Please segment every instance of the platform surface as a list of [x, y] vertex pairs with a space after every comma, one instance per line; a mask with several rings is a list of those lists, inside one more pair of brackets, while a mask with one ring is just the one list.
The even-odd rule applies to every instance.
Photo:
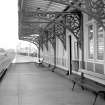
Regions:
[[[2, 81], [0, 83], [0, 105], [92, 105], [92, 104], [94, 100], [94, 95], [90, 92], [86, 91], [82, 91], [77, 85], [72, 93], [71, 87], [72, 89], [72, 83], [68, 80], [59, 75], [54, 72], [52, 72], [46, 68], [44, 67], [39, 67], [37, 64], [33, 63], [17, 63], [13, 63], [11, 67], [8, 70]], [[97, 100], [96, 105], [105, 105], [105, 101], [103, 100], [99, 97]], [[17, 59], [21, 59], [21, 56], [20, 58]]]

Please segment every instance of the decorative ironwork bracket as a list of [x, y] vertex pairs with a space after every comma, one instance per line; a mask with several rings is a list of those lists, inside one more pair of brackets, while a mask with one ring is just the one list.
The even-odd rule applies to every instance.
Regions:
[[52, 46], [54, 49], [55, 51], [56, 47], [56, 35], [54, 33], [54, 25], [52, 24], [50, 28], [48, 30], [48, 39], [52, 45]]
[[38, 18], [51, 21], [51, 20], [55, 19], [55, 18], [58, 13], [54, 12], [43, 12], [45, 11], [39, 12], [32, 12], [34, 11], [28, 12], [24, 12], [23, 10], [23, 16], [25, 17], [29, 17]]
[[[63, 15], [62, 16], [66, 15], [70, 15], [71, 13], [71, 11], [57, 12], [51, 12], [53, 11], [45, 12], [46, 11], [36, 12], [31, 11], [29, 12], [23, 12], [23, 17], [25, 17], [25, 18], [24, 20], [23, 18], [23, 22], [26, 18], [26, 23], [27, 22], [30, 20], [27, 20], [31, 18], [31, 20], [35, 18], [42, 19], [42, 20], [46, 20], [45, 24], [46, 23], [47, 23], [53, 21], [53, 22], [54, 23], [55, 22], [56, 23], [56, 17], [59, 15]], [[37, 22], [32, 21], [35, 23], [41, 23], [41, 21]], [[53, 20], [54, 20], [55, 20], [54, 22]], [[44, 23], [43, 21], [42, 23]], [[72, 12], [73, 14], [73, 11]], [[53, 17], [53, 18], [52, 19], [52, 17]]]
[[48, 51], [48, 33], [45, 29], [43, 32], [43, 43], [45, 46]]
[[83, 24], [82, 23], [82, 13], [79, 11], [75, 10], [74, 9], [75, 13], [74, 12], [69, 15], [67, 15], [65, 16], [66, 22], [67, 23], [65, 23], [67, 28], [71, 31], [78, 41], [81, 46], [81, 36], [82, 36], [81, 32], [81, 28]]
[[50, 1], [58, 3], [72, 7], [72, 8], [80, 10], [80, 11], [85, 13], [95, 19], [104, 29], [105, 31], [105, 1], [103, 0], [52, 0], [54, 1], [50, 0], [44, 0], [46, 1]]
[[63, 23], [59, 22], [58, 24], [55, 23], [54, 27], [55, 25], [54, 29], [55, 27], [55, 34], [61, 41], [65, 49], [66, 49], [66, 29]]

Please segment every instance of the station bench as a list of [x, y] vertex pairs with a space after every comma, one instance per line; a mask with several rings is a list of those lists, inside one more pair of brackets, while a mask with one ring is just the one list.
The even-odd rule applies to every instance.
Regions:
[[70, 75], [69, 78], [73, 83], [72, 91], [73, 91], [77, 83], [77, 85], [78, 85], [83, 89], [81, 90], [87, 89], [92, 91], [93, 93], [94, 91], [95, 96], [94, 100], [93, 105], [95, 105], [96, 101], [98, 96], [102, 94], [104, 95], [104, 101], [105, 99], [105, 85], [99, 83], [89, 79], [85, 77], [84, 78], [84, 74], [86, 74], [86, 71], [85, 73], [86, 70], [80, 70], [81, 74], [82, 75], [72, 74]]
[[42, 65], [44, 59], [42, 58], [38, 58], [37, 64], [38, 63], [40, 65]]

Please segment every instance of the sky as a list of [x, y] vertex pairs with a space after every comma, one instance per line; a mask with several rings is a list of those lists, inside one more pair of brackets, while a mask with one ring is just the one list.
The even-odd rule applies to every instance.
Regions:
[[4, 48], [6, 49], [11, 48], [15, 48], [17, 44], [18, 40], [18, 0], [1, 0], [0, 3], [0, 48]]

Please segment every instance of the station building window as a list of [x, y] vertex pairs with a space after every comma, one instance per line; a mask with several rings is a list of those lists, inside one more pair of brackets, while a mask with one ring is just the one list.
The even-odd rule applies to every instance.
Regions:
[[87, 43], [85, 43], [86, 47], [85, 46], [86, 52], [86, 70], [91, 71], [96, 73], [105, 74], [105, 36], [104, 38], [105, 32], [102, 26], [97, 23], [99, 22], [97, 22], [93, 19], [89, 17], [87, 20], [87, 17], [85, 18], [86, 20], [85, 22], [86, 26], [86, 31], [85, 33], [86, 37], [84, 37]]
[[96, 53], [97, 57], [97, 60], [104, 60], [104, 35], [103, 28], [101, 26], [97, 25], [97, 30], [96, 43], [97, 43], [96, 46], [97, 44], [96, 48], [97, 54]]
[[88, 59], [93, 59], [94, 61], [96, 60], [99, 61], [97, 60], [101, 61], [99, 60], [104, 60], [104, 41], [105, 43], [104, 38], [104, 29], [101, 27], [103, 26], [101, 26], [97, 23], [94, 21], [93, 20], [93, 19], [89, 20], [88, 19], [88, 24], [89, 22], [87, 29], [88, 27]]
[[78, 48], [78, 43], [76, 42], [74, 42], [74, 59], [77, 60], [79, 59], [79, 55]]
[[88, 28], [88, 57], [89, 59], [93, 59], [94, 55], [94, 36], [93, 29], [93, 25], [89, 25]]

